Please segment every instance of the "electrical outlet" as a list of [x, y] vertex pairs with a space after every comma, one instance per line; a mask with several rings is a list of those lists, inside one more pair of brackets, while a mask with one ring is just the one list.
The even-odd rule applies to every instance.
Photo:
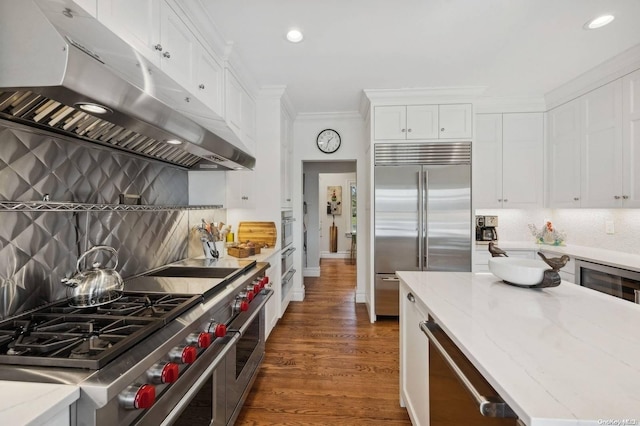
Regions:
[[606, 220], [605, 223], [605, 230], [606, 234], [614, 234], [615, 232], [614, 225], [614, 221], [612, 220]]

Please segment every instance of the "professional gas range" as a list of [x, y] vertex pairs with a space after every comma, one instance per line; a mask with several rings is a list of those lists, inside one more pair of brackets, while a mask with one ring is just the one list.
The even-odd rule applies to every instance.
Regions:
[[193, 422], [192, 416], [207, 420], [206, 424], [225, 425], [234, 422], [255, 377], [264, 353], [264, 306], [271, 294], [265, 273], [269, 263], [248, 263], [223, 279], [150, 276], [141, 276], [126, 282], [124, 296], [115, 302], [95, 308], [70, 308], [66, 301], [60, 301], [0, 322], [0, 380], [23, 381], [79, 385], [82, 395], [71, 410], [76, 425], [188, 424]]

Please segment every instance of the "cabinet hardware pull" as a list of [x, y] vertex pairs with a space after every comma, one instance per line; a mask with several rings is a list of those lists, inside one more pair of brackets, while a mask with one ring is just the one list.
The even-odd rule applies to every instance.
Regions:
[[441, 131], [445, 131], [445, 128], [441, 128]]
[[170, 58], [170, 52], [166, 51], [168, 52], [164, 52], [163, 55], [163, 57], [168, 58]]
[[163, 49], [161, 45], [162, 44], [157, 44], [154, 46], [155, 50], [160, 51], [164, 50]]
[[412, 293], [408, 293], [407, 295], [407, 299], [411, 302], [415, 302], [415, 297]]
[[621, 197], [625, 200], [629, 199], [629, 196], [628, 195], [624, 195]]
[[185, 97], [185, 102], [189, 103], [190, 101], [190, 97]]
[[443, 333], [439, 325], [431, 321], [422, 321], [419, 325], [420, 329], [427, 337], [433, 348], [437, 350], [456, 376], [479, 406], [479, 410], [482, 415], [487, 417], [504, 418], [516, 418], [517, 416], [509, 406], [500, 397], [490, 400], [481, 394], [446, 350], [440, 341], [436, 338], [435, 333]]
[[410, 128], [406, 131], [408, 132], [412, 132], [412, 129]]
[[403, 128], [402, 130], [401, 128], [401, 132], [403, 132], [403, 133], [407, 130]]
[[574, 197], [573, 200], [575, 201], [579, 201], [579, 197]]
[[205, 85], [204, 84], [200, 84], [199, 87], [201, 89], [205, 89]]
[[502, 202], [504, 200], [502, 199], [498, 199], [498, 202]]
[[615, 195], [614, 198], [615, 199], [617, 200], [621, 198], [619, 195]]
[[504, 199], [503, 202], [508, 202], [508, 199]]

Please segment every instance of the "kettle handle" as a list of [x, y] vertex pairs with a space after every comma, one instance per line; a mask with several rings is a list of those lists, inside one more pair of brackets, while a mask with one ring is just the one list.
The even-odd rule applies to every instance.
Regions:
[[95, 246], [83, 253], [81, 256], [78, 260], [76, 265], [77, 271], [77, 272], [81, 272], [80, 267], [80, 265], [83, 259], [89, 254], [98, 251], [103, 250], [111, 252], [113, 256], [115, 259], [115, 264], [113, 267], [114, 271], [117, 267], [118, 263], [117, 251], [112, 247], [108, 246]]

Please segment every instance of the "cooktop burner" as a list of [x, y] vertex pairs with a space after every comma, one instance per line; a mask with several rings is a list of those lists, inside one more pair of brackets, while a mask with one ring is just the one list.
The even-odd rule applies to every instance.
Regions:
[[202, 300], [200, 296], [168, 294], [145, 294], [127, 293], [120, 299], [110, 304], [92, 308], [69, 307], [66, 301], [60, 301], [37, 310], [0, 322], [0, 364], [55, 366], [96, 369], [101, 368], [114, 358], [169, 322]]

